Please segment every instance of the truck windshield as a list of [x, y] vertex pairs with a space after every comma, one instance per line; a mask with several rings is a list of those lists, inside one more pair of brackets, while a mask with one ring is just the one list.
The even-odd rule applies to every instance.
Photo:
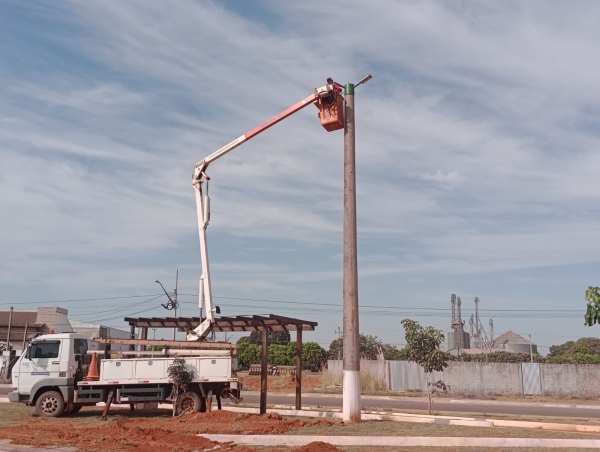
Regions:
[[40, 359], [47, 358], [49, 359], [54, 358], [58, 358], [59, 354], [60, 342], [58, 341], [46, 341], [44, 342], [36, 342], [31, 345], [30, 354], [30, 359]]

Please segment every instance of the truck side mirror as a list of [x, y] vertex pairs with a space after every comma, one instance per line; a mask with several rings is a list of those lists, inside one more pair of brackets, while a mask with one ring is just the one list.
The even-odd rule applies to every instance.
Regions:
[[32, 343], [28, 344], [25, 356], [26, 359], [31, 360], [31, 344]]

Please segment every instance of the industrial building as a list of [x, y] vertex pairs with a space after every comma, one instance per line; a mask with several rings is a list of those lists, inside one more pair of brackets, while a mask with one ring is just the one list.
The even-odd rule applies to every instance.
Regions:
[[451, 295], [451, 321], [450, 330], [447, 336], [447, 347], [441, 349], [456, 356], [463, 354], [476, 354], [489, 353], [495, 351], [502, 351], [514, 353], [538, 354], [537, 345], [524, 338], [513, 331], [509, 331], [494, 339], [494, 326], [493, 319], [489, 318], [489, 332], [486, 332], [479, 317], [479, 298], [475, 297], [474, 301], [475, 305], [475, 313], [470, 315], [469, 324], [469, 331], [465, 331], [465, 322], [462, 315], [462, 303], [460, 298], [454, 294]]
[[521, 353], [530, 353], [537, 354], [538, 352], [537, 345], [531, 342], [523, 337], [512, 331], [508, 331], [497, 338], [493, 341], [493, 350], [496, 351], [500, 350], [508, 352]]

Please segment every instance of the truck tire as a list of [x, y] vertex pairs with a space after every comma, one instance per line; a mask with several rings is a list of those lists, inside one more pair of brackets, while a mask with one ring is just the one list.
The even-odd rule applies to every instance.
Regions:
[[187, 412], [200, 412], [202, 409], [202, 405], [201, 398], [194, 392], [190, 391], [181, 395], [177, 404], [177, 414], [181, 414], [187, 410]]
[[64, 411], [65, 405], [63, 397], [61, 393], [54, 391], [47, 391], [39, 396], [36, 402], [36, 413], [41, 417], [58, 417], [62, 415]]

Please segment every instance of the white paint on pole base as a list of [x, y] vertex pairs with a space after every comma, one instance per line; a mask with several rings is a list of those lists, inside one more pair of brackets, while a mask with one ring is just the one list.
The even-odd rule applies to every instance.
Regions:
[[360, 371], [348, 370], [343, 370], [343, 420], [348, 421], [361, 421], [361, 394]]

